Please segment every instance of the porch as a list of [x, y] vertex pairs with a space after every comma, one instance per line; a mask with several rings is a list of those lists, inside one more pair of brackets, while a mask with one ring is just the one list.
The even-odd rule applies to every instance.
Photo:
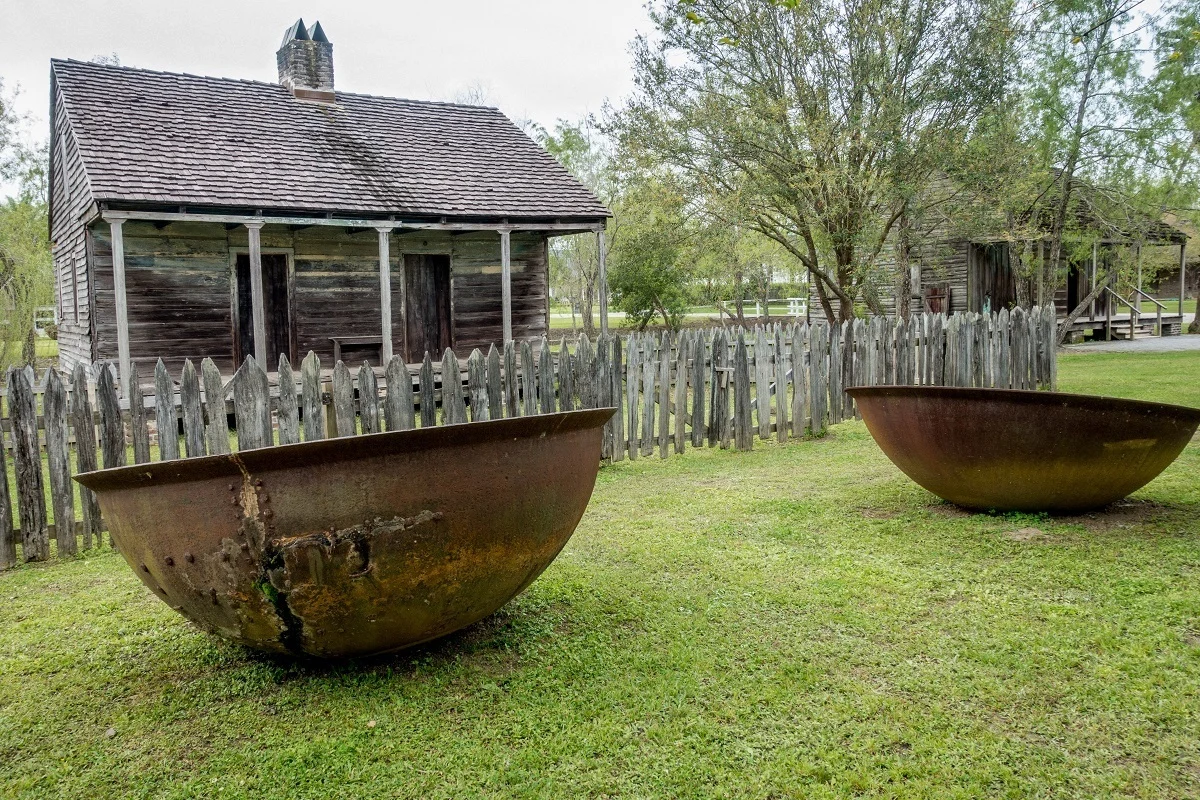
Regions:
[[437, 357], [447, 346], [464, 356], [476, 347], [539, 338], [547, 329], [548, 238], [557, 235], [592, 233], [599, 239], [601, 327], [606, 328], [604, 220], [466, 221], [314, 217], [103, 209], [99, 215], [106, 225], [99, 249], [99, 289], [99, 317], [116, 323], [98, 328], [93, 360], [114, 359], [123, 386], [136, 360], [140, 383], [144, 383], [160, 354], [175, 369], [187, 358], [214, 357], [223, 373], [234, 371], [249, 354], [271, 371], [283, 355], [297, 368], [308, 350], [356, 365], [368, 360], [380, 369], [398, 355], [416, 369], [427, 349]]

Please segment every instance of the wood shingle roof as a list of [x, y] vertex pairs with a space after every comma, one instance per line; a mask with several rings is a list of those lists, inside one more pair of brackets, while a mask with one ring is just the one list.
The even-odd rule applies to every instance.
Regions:
[[94, 199], [101, 201], [345, 213], [527, 219], [609, 217], [601, 202], [496, 108], [399, 99], [338, 92], [334, 105], [296, 99], [283, 85], [178, 74], [54, 59], [51, 71], [76, 139]]

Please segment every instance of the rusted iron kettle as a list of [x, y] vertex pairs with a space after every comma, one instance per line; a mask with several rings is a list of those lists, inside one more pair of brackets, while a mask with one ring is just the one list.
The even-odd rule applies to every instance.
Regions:
[[986, 510], [1069, 513], [1098, 508], [1121, 499], [1156, 477], [1177, 457], [1200, 425], [1200, 409], [1157, 403], [1043, 391], [919, 386], [877, 386], [846, 389], [856, 402], [869, 431], [890, 460], [922, 487], [957, 505]]
[[97, 471], [76, 476], [80, 483], [95, 491], [117, 547], [141, 580], [166, 603], [200, 627], [246, 645], [270, 651], [320, 657], [351, 657], [398, 650], [445, 635], [490, 615], [524, 589], [553, 561], [578, 525], [592, 492], [600, 463], [602, 427], [614, 409], [598, 409], [351, 437]]

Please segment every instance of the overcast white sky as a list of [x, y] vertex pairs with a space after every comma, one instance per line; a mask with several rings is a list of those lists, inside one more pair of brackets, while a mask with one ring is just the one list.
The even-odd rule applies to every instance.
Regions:
[[123, 65], [205, 75], [277, 81], [275, 54], [286, 28], [301, 16], [309, 26], [318, 19], [334, 46], [335, 80], [338, 90], [421, 99], [450, 99], [477, 83], [486, 90], [490, 101], [514, 119], [526, 117], [549, 127], [560, 117], [573, 120], [600, 109], [606, 98], [618, 99], [632, 89], [628, 43], [649, 26], [642, 0], [608, 0], [586, 3], [575, 0], [478, 0], [371, 2], [278, 2], [274, 0], [210, 0], [188, 3], [159, 0], [2, 0], [4, 41], [0, 51], [0, 73], [7, 94], [19, 83], [18, 108], [32, 117], [32, 131], [40, 140], [46, 136], [50, 57], [86, 59], [116, 52]]

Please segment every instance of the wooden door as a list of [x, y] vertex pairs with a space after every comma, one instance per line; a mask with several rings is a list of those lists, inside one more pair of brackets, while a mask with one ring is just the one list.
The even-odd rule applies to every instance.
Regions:
[[[263, 365], [264, 369], [274, 370], [281, 354], [287, 355], [290, 361], [295, 364], [295, 355], [292, 351], [291, 340], [288, 263], [286, 253], [263, 253], [261, 257], [263, 277], [264, 305], [267, 342], [267, 363]], [[236, 364], [240, 365], [247, 356], [255, 353], [252, 295], [251, 291], [249, 254], [240, 252], [236, 258], [236, 299], [237, 321], [234, 352]]]
[[972, 245], [972, 253], [969, 310], [976, 312], [990, 311], [994, 313], [1004, 308], [1013, 307], [1016, 303], [1016, 278], [1011, 266], [1009, 246], [1005, 243], [982, 245]]
[[409, 364], [422, 361], [427, 350], [436, 362], [445, 348], [453, 346], [451, 334], [450, 271], [450, 259], [448, 255], [405, 254], [405, 316], [406, 322], [405, 359]]

